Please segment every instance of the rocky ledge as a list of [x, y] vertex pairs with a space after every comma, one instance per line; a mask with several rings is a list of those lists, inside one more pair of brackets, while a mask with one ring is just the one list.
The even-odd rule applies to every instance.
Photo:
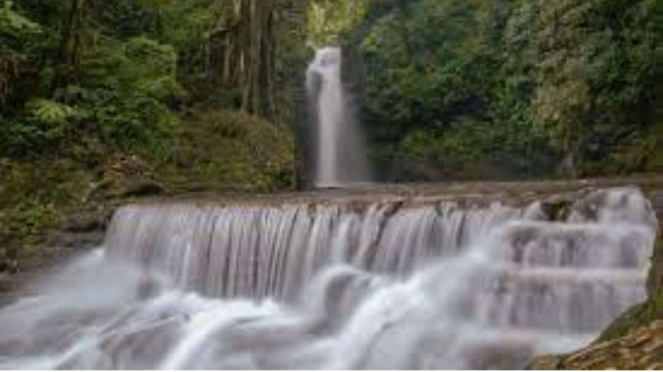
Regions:
[[663, 369], [663, 320], [656, 320], [647, 325], [633, 328], [624, 336], [611, 340], [596, 343], [587, 348], [573, 354], [562, 356], [546, 356], [538, 358], [532, 365], [532, 369], [543, 370], [569, 369], [574, 370], [659, 370]]

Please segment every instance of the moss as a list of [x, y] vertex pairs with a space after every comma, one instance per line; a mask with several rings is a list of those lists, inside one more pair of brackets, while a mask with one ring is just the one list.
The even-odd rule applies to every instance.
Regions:
[[607, 341], [621, 337], [627, 334], [631, 331], [641, 326], [647, 325], [656, 320], [663, 319], [663, 292], [645, 302], [632, 308], [623, 314], [606, 329], [601, 335], [598, 340], [600, 342]]
[[156, 162], [157, 171], [154, 175], [155, 180], [176, 193], [207, 190], [218, 191], [236, 190], [249, 191], [272, 191], [291, 188], [294, 177], [294, 143], [286, 129], [253, 116], [227, 111], [200, 111], [191, 113], [186, 125], [179, 130], [171, 148], [164, 157]]
[[45, 159], [39, 162], [21, 161], [11, 161], [3, 158], [0, 162], [0, 272], [5, 271], [13, 272], [20, 271], [20, 262], [24, 259], [41, 253], [39, 247], [45, 238], [45, 232], [58, 224], [61, 209], [76, 202], [78, 193], [86, 188], [88, 176], [73, 162], [61, 159]]

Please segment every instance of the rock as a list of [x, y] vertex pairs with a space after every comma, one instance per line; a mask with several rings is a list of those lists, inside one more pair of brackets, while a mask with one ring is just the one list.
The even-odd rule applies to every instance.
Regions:
[[102, 213], [88, 212], [79, 212], [67, 216], [61, 225], [63, 230], [69, 232], [86, 232], [104, 230], [108, 223], [108, 217]]
[[165, 187], [161, 184], [155, 181], [147, 179], [132, 181], [121, 181], [105, 180], [96, 184], [88, 194], [85, 200], [90, 201], [105, 201], [117, 199], [121, 199], [139, 197], [162, 196], [168, 193]]
[[114, 182], [107, 179], [93, 185], [91, 189], [84, 198], [85, 201], [96, 200], [103, 200], [111, 198], [112, 194], [113, 194]]
[[98, 247], [102, 245], [104, 240], [105, 234], [103, 230], [95, 230], [97, 231], [79, 232], [70, 232], [58, 231], [51, 233], [49, 238], [53, 245], [70, 248], [77, 250], [83, 250]]
[[578, 352], [563, 356], [556, 357], [546, 356], [537, 358], [530, 366], [531, 369], [562, 369], [585, 370], [609, 369], [630, 370], [659, 369], [663, 367], [663, 321], [658, 320], [644, 326], [634, 328], [624, 336], [608, 341], [596, 343]]
[[659, 213], [663, 214], [663, 191], [660, 191], [656, 192], [652, 192], [650, 195], [650, 199], [655, 210]]
[[151, 180], [142, 180], [140, 181], [136, 181], [128, 184], [122, 192], [120, 192], [118, 196], [121, 198], [142, 197], [153, 196], [162, 196], [167, 194], [166, 188], [161, 184]]
[[558, 369], [560, 364], [562, 360], [562, 356], [542, 356], [536, 359], [529, 367], [529, 369], [534, 370], [554, 370]]
[[647, 280], [647, 290], [649, 298], [654, 298], [658, 294], [663, 293], [663, 236], [659, 235], [656, 241], [653, 255], [651, 259], [651, 266]]
[[658, 192], [653, 192], [648, 195], [652, 206], [656, 213], [659, 221], [659, 234], [663, 236], [663, 191]]
[[541, 202], [541, 208], [544, 213], [549, 221], [563, 221], [567, 219], [570, 213], [573, 202], [573, 196], [565, 195], [560, 195], [551, 197]]

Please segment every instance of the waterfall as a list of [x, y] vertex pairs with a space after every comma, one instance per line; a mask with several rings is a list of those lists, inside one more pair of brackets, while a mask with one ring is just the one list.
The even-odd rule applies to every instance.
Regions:
[[363, 151], [361, 131], [349, 108], [348, 99], [341, 81], [341, 73], [342, 53], [340, 48], [334, 47], [327, 47], [317, 51], [315, 58], [308, 67], [307, 74], [307, 83], [310, 101], [314, 109], [315, 114], [314, 127], [312, 132], [316, 134], [313, 139], [316, 150], [315, 157], [316, 161], [315, 186], [324, 188], [340, 186], [368, 181], [366, 159]]
[[0, 368], [241, 369], [342, 369], [427, 368], [442, 369], [523, 368], [535, 354], [567, 352], [583, 347], [624, 310], [646, 298], [645, 281], [658, 223], [649, 203], [638, 189], [619, 188], [579, 193], [567, 207], [539, 202], [523, 206], [463, 204], [432, 200], [328, 201], [232, 205], [186, 202], [151, 205], [139, 204], [122, 207], [114, 216], [103, 247], [72, 262], [57, 275], [44, 281], [40, 294], [0, 310]]

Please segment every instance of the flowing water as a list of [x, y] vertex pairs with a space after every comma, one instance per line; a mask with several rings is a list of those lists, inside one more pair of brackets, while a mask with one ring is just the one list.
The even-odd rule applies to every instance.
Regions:
[[307, 82], [309, 98], [315, 113], [313, 122], [315, 135], [313, 139], [317, 153], [315, 155], [316, 160], [315, 183], [317, 187], [335, 187], [368, 181], [367, 168], [361, 132], [358, 124], [351, 113], [348, 96], [345, 92], [341, 79], [342, 52], [340, 48], [334, 47], [327, 47], [317, 51], [316, 56], [309, 66], [307, 72]]
[[650, 205], [637, 189], [623, 188], [580, 193], [564, 214], [561, 205], [536, 203], [520, 208], [498, 204], [462, 207], [448, 202], [407, 203], [387, 200], [375, 203], [326, 202], [264, 206], [223, 206], [200, 203], [127, 206], [116, 212], [103, 247], [74, 261], [59, 274], [44, 281], [38, 296], [24, 299], [0, 311], [0, 368], [264, 369], [523, 368], [535, 354], [572, 351], [588, 343], [618, 314], [646, 297], [644, 283], [658, 223]]

